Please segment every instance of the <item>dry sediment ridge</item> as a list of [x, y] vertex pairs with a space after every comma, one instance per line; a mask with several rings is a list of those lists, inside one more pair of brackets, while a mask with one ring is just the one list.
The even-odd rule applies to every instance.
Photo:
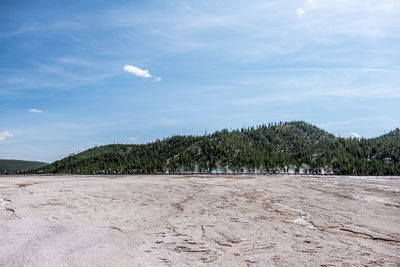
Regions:
[[208, 265], [233, 266], [335, 266], [339, 265], [400, 266], [400, 177], [268, 176], [259, 175], [235, 176], [213, 176], [205, 175], [171, 176], [70, 176], [48, 177], [17, 177], [0, 179], [0, 266], [154, 266], [158, 265], [179, 266]]

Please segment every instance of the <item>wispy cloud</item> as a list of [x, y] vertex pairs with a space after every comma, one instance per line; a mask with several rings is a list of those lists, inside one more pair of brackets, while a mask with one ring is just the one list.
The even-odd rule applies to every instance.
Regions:
[[3, 142], [7, 139], [5, 138], [12, 137], [14, 136], [9, 132], [7, 131], [2, 131], [4, 132], [0, 132], [0, 142]]
[[[69, 89], [80, 86], [95, 83], [121, 74], [116, 67], [108, 65], [102, 69], [96, 68], [89, 65], [83, 65], [82, 61], [80, 62], [80, 68], [77, 68], [78, 63], [78, 59], [75, 61], [70, 60], [68, 65], [64, 62], [57, 60], [48, 64], [38, 63], [33, 64], [33, 67], [25, 69], [0, 70], [0, 92], [6, 92], [24, 89], [68, 88]], [[97, 66], [104, 63], [99, 60]], [[110, 69], [115, 69], [115, 72], [110, 72]]]
[[351, 72], [349, 71], [358, 72], [378, 72], [387, 73], [400, 74], [400, 70], [396, 69], [392, 69], [372, 68], [332, 68], [326, 67], [328, 68], [308, 67], [302, 67], [300, 68], [277, 68], [263, 69], [243, 70], [233, 71], [231, 72], [252, 73], [274, 72], [311, 72], [315, 71], [324, 72]]
[[42, 110], [41, 110], [34, 108], [33, 109], [29, 109], [27, 110], [28, 112], [37, 113], [42, 113]]
[[248, 105], [248, 106], [265, 104], [272, 102], [289, 102], [296, 101], [294, 102], [304, 101], [313, 98], [317, 97], [338, 98], [358, 98], [356, 99], [365, 98], [379, 98], [383, 99], [394, 98], [400, 98], [400, 89], [396, 88], [387, 88], [376, 86], [366, 86], [364, 87], [334, 88], [316, 89], [305, 89], [298, 91], [295, 90], [282, 93], [265, 94], [251, 97], [243, 97], [231, 100], [230, 103], [236, 105]]
[[[255, 0], [244, 3], [234, 3], [230, 1], [223, 1], [216, 4], [211, 1], [193, 2], [180, 5], [173, 1], [161, 8], [174, 12], [163, 12], [157, 8], [144, 12], [140, 12], [129, 9], [122, 8], [110, 10], [107, 16], [113, 25], [126, 29], [125, 34], [133, 37], [137, 31], [144, 27], [149, 31], [145, 33], [157, 38], [158, 49], [167, 50], [174, 53], [185, 53], [189, 50], [193, 51], [210, 50], [219, 50], [219, 56], [230, 55], [231, 59], [246, 61], [259, 61], [274, 54], [293, 54], [305, 48], [311, 43], [321, 45], [321, 42], [330, 44], [345, 43], [352, 40], [355, 36], [362, 38], [375, 38], [391, 36], [398, 28], [400, 21], [400, 2], [391, 0], [364, 0], [349, 0], [326, 1], [311, 0], [305, 1], [304, 6], [299, 6], [297, 1], [259, 1]], [[293, 12], [297, 12], [298, 16], [304, 18], [300, 21], [293, 16]], [[241, 42], [232, 42], [232, 38]]]
[[156, 122], [160, 125], [162, 125], [167, 126], [180, 124], [180, 121], [176, 120], [178, 119], [168, 118], [163, 117], [161, 118]]

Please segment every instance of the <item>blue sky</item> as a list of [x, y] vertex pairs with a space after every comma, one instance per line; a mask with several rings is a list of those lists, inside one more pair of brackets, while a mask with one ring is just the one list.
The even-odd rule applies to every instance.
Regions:
[[202, 134], [225, 128], [231, 129], [281, 121], [304, 120], [335, 134], [347, 136], [354, 131], [365, 137], [375, 137], [400, 126], [400, 0], [385, 0], [223, 1], [75, 1], [16, 1], [0, 0], [0, 158], [13, 158], [51, 162], [73, 153], [98, 145], [113, 143], [143, 143], [178, 134]]

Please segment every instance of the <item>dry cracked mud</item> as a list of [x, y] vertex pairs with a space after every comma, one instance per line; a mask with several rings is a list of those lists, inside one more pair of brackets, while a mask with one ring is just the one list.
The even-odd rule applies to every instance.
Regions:
[[210, 176], [204, 175], [172, 176], [98, 176], [16, 177], [0, 178], [0, 266], [200, 266], [205, 265], [224, 266], [400, 266], [400, 177], [360, 177], [257, 175], [235, 176]]

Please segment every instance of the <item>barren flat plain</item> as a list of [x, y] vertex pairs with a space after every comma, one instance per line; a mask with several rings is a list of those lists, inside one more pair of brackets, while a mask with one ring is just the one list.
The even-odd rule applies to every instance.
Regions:
[[205, 265], [228, 266], [400, 266], [400, 177], [299, 176], [279, 175], [174, 175], [161, 176], [56, 176], [0, 177], [0, 266], [201, 266]]

